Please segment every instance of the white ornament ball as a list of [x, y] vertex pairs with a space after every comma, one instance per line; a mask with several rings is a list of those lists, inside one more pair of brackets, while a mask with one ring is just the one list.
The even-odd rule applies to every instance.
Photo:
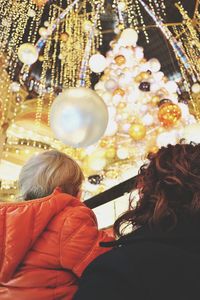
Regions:
[[107, 65], [107, 63], [106, 59], [103, 55], [99, 54], [95, 54], [91, 56], [89, 60], [89, 66], [91, 71], [95, 73], [100, 73], [104, 71]]
[[137, 46], [135, 49], [135, 55], [136, 59], [140, 60], [144, 58], [144, 49], [141, 47]]
[[161, 65], [158, 59], [154, 58], [150, 59], [148, 62], [150, 71], [153, 72], [158, 72], [160, 70], [161, 66]]
[[31, 65], [37, 61], [39, 54], [37, 49], [33, 44], [29, 43], [25, 43], [21, 45], [18, 50], [18, 54], [19, 60], [23, 63], [27, 65]]
[[95, 86], [94, 89], [97, 90], [104, 90], [104, 82], [103, 81], [99, 81]]
[[121, 45], [126, 47], [127, 46], [135, 46], [137, 42], [138, 38], [138, 34], [135, 30], [131, 28], [126, 28], [128, 29], [123, 30], [123, 32], [122, 32], [120, 37], [119, 42]]
[[178, 87], [177, 86], [176, 82], [172, 81], [168, 81], [165, 85], [166, 90], [170, 93], [176, 93]]
[[169, 131], [171, 132], [166, 132], [160, 133], [157, 137], [156, 141], [157, 145], [159, 148], [163, 146], [167, 146], [169, 144], [175, 145], [177, 142], [178, 135], [176, 131]]
[[192, 85], [192, 92], [195, 93], [200, 93], [200, 84], [198, 83], [196, 83]]
[[124, 159], [128, 158], [129, 154], [129, 152], [127, 148], [123, 147], [121, 149], [120, 147], [117, 151], [117, 157], [120, 159]]
[[150, 126], [154, 123], [154, 119], [152, 115], [148, 113], [142, 118], [142, 122], [145, 124], [143, 125]]
[[46, 28], [45, 27], [41, 27], [39, 30], [39, 34], [40, 36], [45, 38], [46, 36], [47, 38], [48, 33]]
[[117, 87], [118, 86], [116, 81], [112, 79], [110, 79], [106, 81], [105, 84], [105, 88], [109, 91], [114, 91]]
[[120, 1], [119, 3], [118, 1], [118, 9], [123, 12], [126, 8], [126, 3], [124, 1]]
[[108, 123], [108, 113], [107, 108], [105, 104], [101, 98], [93, 91], [87, 88], [80, 87], [82, 88], [70, 88], [61, 93], [54, 101], [52, 106], [50, 110], [50, 125], [56, 137], [60, 140], [65, 144], [74, 147], [86, 147], [91, 145], [97, 142], [101, 138], [104, 133]]
[[159, 82], [163, 79], [164, 75], [164, 73], [160, 71], [161, 72], [157, 72], [153, 74], [154, 79]]
[[108, 125], [107, 127], [104, 135], [107, 136], [111, 136], [115, 135], [118, 129], [118, 124], [116, 123], [117, 122], [111, 119], [110, 121], [109, 119]]
[[112, 94], [108, 92], [104, 92], [102, 96], [102, 97], [104, 101], [107, 105], [111, 103], [112, 103]]
[[194, 123], [196, 124], [191, 124], [185, 127], [183, 131], [183, 137], [186, 141], [187, 142], [189, 143], [190, 142], [200, 143], [200, 123]]
[[12, 82], [10, 86], [10, 90], [13, 92], [18, 92], [20, 89], [20, 84], [17, 82]]

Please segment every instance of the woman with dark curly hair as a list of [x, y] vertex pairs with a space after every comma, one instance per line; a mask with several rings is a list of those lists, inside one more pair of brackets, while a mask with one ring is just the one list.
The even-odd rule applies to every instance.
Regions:
[[[162, 148], [155, 154], [149, 155], [149, 163], [141, 167], [137, 181], [137, 186], [139, 193], [139, 200], [134, 208], [130, 203], [130, 209], [117, 220], [114, 225], [115, 234], [120, 238], [115, 242], [114, 249], [98, 258], [87, 268], [82, 277], [79, 290], [73, 300], [123, 300], [127, 299], [146, 300], [193, 300], [200, 299], [200, 144], [178, 144]], [[131, 233], [125, 234], [125, 226], [131, 226]]]

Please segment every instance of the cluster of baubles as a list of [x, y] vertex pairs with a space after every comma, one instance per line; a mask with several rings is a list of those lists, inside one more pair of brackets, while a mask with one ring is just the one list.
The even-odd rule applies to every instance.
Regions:
[[118, 40], [111, 43], [111, 48], [100, 68], [101, 61], [96, 58], [96, 64], [92, 66], [93, 71], [104, 68], [104, 73], [95, 87], [96, 92], [100, 95], [108, 106], [109, 116], [109, 122], [104, 136], [99, 145], [105, 152], [106, 159], [121, 160], [134, 158], [138, 160], [145, 156], [150, 151], [157, 151], [159, 147], [163, 146], [169, 143], [173, 144], [180, 140], [183, 136], [183, 132], [185, 127], [196, 122], [194, 118], [190, 113], [186, 104], [178, 102], [177, 86], [176, 82], [169, 80], [161, 70], [161, 65], [157, 58], [153, 58], [147, 61], [144, 56], [144, 52], [142, 47], [137, 46], [137, 33], [132, 29], [125, 29]]

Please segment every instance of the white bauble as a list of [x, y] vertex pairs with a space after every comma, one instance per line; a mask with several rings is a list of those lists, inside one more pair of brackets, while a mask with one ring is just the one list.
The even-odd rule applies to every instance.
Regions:
[[104, 84], [104, 82], [103, 81], [99, 81], [95, 86], [94, 89], [97, 90], [104, 90], [105, 89]]
[[107, 80], [104, 84], [105, 88], [109, 91], [114, 91], [117, 87], [118, 85], [116, 81], [112, 79]]
[[170, 93], [176, 93], [178, 87], [177, 86], [176, 82], [174, 81], [168, 81], [165, 85], [165, 89]]
[[140, 60], [144, 58], [144, 49], [141, 47], [137, 46], [135, 49], [135, 55], [136, 59]]
[[178, 107], [179, 106], [181, 110], [181, 114], [183, 119], [187, 119], [189, 116], [190, 115], [188, 106], [186, 104], [182, 103], [178, 103]]
[[37, 49], [33, 44], [29, 43], [25, 43], [21, 45], [18, 50], [18, 54], [19, 60], [23, 63], [27, 65], [31, 65], [37, 61], [39, 54], [38, 50]]
[[104, 133], [108, 123], [108, 111], [106, 106], [102, 99], [93, 91], [87, 88], [80, 87], [82, 88], [70, 88], [61, 93], [54, 101], [50, 110], [50, 125], [56, 137], [60, 140], [65, 144], [74, 147], [86, 147], [96, 143], [100, 139]]
[[111, 136], [115, 135], [118, 129], [118, 124], [112, 119], [110, 119], [108, 123], [108, 125], [105, 132], [104, 136]]
[[154, 58], [150, 59], [148, 62], [149, 66], [149, 70], [152, 72], [158, 72], [160, 70], [161, 66], [161, 65], [158, 59]]
[[192, 86], [192, 92], [195, 93], [200, 93], [200, 84], [198, 83], [194, 83]]
[[124, 159], [128, 158], [129, 154], [128, 148], [122, 147], [118, 149], [117, 152], [117, 156], [118, 158], [123, 160]]
[[156, 142], [156, 143], [159, 148], [163, 146], [167, 146], [169, 144], [175, 145], [177, 142], [178, 135], [176, 131], [174, 129], [173, 131], [160, 133], [157, 137]]
[[187, 142], [189, 143], [190, 142], [200, 143], [200, 123], [194, 123], [196, 124], [191, 124], [185, 127], [183, 133], [183, 137], [186, 141]]
[[89, 60], [89, 67], [92, 72], [96, 73], [100, 73], [104, 71], [107, 65], [107, 63], [106, 59], [103, 55], [99, 54], [95, 54], [91, 56]]
[[154, 120], [153, 116], [149, 113], [147, 113], [142, 119], [143, 124], [147, 126], [151, 126], [154, 122]]
[[164, 75], [164, 73], [160, 71], [161, 72], [157, 72], [153, 74], [154, 79], [159, 82], [163, 79]]
[[111, 93], [107, 91], [108, 92], [104, 92], [102, 95], [102, 97], [105, 103], [108, 104], [112, 103], [112, 94]]
[[121, 34], [120, 38], [118, 42], [119, 44], [126, 47], [127, 46], [135, 46], [137, 42], [138, 38], [138, 34], [135, 30], [131, 28], [128, 28], [124, 30], [123, 31]]

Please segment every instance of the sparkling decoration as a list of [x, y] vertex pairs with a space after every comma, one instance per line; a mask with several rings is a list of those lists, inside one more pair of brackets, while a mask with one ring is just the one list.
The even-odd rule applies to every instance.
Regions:
[[100, 73], [104, 71], [106, 67], [106, 60], [104, 56], [100, 54], [96, 54], [92, 55], [89, 61], [89, 66], [91, 71], [96, 73]]
[[145, 137], [146, 133], [146, 127], [144, 125], [140, 124], [132, 124], [129, 130], [129, 133], [132, 138], [136, 141], [140, 141], [141, 140]]
[[101, 137], [104, 133], [107, 125], [108, 119], [108, 114], [106, 106], [101, 98], [93, 91], [89, 89], [83, 88], [72, 88], [65, 91], [59, 95], [53, 103], [50, 113], [50, 124], [53, 131], [57, 138], [66, 144], [75, 147], [85, 147], [93, 144], [97, 142]]
[[163, 125], [163, 126], [168, 127], [170, 127], [176, 124], [177, 122], [181, 117], [181, 110], [178, 105], [171, 103], [166, 103], [162, 105], [161, 105], [158, 112], [158, 118]]
[[139, 88], [141, 91], [148, 92], [150, 91], [150, 83], [148, 82], [141, 82], [139, 86]]
[[27, 65], [31, 65], [37, 61], [38, 57], [38, 53], [37, 48], [33, 45], [29, 43], [25, 43], [20, 46], [18, 50], [18, 56], [21, 62]]
[[125, 64], [126, 63], [126, 59], [123, 55], [119, 55], [115, 57], [115, 63], [119, 66], [121, 66]]

